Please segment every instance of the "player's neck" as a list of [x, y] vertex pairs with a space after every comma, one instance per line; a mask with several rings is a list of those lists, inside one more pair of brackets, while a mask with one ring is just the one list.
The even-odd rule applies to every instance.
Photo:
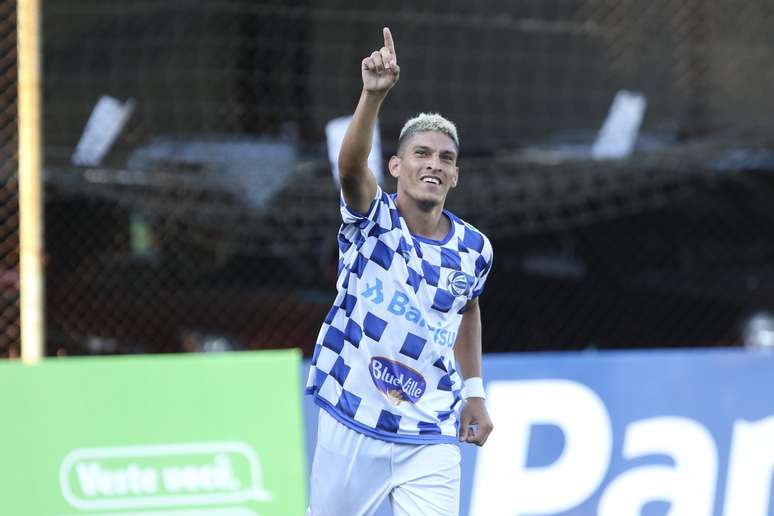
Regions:
[[396, 199], [396, 204], [411, 233], [415, 235], [434, 240], [443, 240], [447, 235], [450, 229], [451, 222], [448, 217], [443, 214], [443, 204], [435, 205], [422, 205], [407, 199], [398, 195]]

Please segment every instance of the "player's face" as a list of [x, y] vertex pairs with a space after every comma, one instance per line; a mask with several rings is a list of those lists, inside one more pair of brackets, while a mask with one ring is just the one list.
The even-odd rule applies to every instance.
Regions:
[[391, 159], [389, 167], [392, 175], [398, 179], [398, 189], [399, 195], [405, 195], [424, 205], [434, 206], [443, 204], [450, 189], [456, 186], [458, 179], [458, 169], [456, 165], [457, 155], [457, 149], [452, 139], [444, 133], [432, 132], [417, 132], [404, 143], [399, 155]]

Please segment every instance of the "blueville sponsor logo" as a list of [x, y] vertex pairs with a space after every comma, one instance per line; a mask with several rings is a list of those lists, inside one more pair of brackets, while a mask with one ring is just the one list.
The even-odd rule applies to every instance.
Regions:
[[415, 403], [420, 399], [426, 390], [426, 382], [423, 376], [417, 371], [399, 362], [382, 357], [372, 357], [370, 364], [370, 370], [375, 386], [382, 392], [397, 406], [404, 401]]
[[[425, 320], [417, 307], [411, 304], [409, 296], [399, 290], [395, 290], [387, 305], [387, 310], [392, 314], [403, 317], [404, 319], [421, 328], [426, 328], [432, 337], [434, 344], [449, 347], [453, 347], [458, 333], [444, 329], [440, 326], [434, 327]], [[383, 284], [381, 280], [377, 278], [373, 284], [366, 284], [366, 288], [360, 293], [363, 298], [368, 299], [375, 304], [382, 304], [385, 300]]]

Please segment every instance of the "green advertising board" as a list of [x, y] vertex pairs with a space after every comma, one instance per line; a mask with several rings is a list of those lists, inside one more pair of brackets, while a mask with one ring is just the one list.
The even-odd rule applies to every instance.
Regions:
[[0, 516], [299, 516], [305, 513], [306, 499], [299, 371], [300, 353], [294, 350], [203, 355], [180, 355], [51, 359], [32, 366], [8, 362], [0, 364], [0, 396], [3, 404], [0, 425]]

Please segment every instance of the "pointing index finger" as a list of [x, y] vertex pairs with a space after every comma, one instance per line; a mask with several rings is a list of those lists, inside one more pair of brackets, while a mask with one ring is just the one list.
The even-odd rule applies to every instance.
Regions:
[[397, 61], [397, 57], [395, 49], [394, 43], [390, 29], [388, 27], [384, 27], [383, 30], [384, 42], [384, 46], [389, 50], [393, 57], [393, 61]]

